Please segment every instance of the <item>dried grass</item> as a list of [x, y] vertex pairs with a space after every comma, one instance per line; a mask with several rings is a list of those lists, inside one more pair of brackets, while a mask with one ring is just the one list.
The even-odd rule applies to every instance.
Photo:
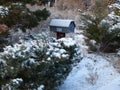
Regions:
[[86, 77], [87, 82], [92, 85], [93, 85], [97, 82], [98, 78], [98, 76], [97, 72], [93, 72], [95, 73], [89, 73], [89, 75], [90, 76]]
[[120, 73], [120, 57], [118, 60], [113, 63], [114, 68]]

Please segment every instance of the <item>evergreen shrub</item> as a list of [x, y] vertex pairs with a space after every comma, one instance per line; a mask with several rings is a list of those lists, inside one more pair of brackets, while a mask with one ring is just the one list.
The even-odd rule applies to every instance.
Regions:
[[77, 46], [72, 39], [62, 39], [58, 40], [54, 39], [50, 40], [45, 37], [47, 36], [41, 35], [36, 35], [38, 36], [33, 36], [33, 40], [21, 41], [21, 43], [17, 43], [12, 46], [7, 46], [5, 49], [4, 47], [4, 51], [1, 56], [0, 65], [0, 85], [3, 89], [9, 87], [12, 89], [21, 90], [36, 89], [41, 85], [45, 86], [43, 90], [53, 90], [57, 88], [57, 86], [61, 84], [71, 70], [72, 68], [71, 66], [74, 62], [74, 56], [77, 55]]

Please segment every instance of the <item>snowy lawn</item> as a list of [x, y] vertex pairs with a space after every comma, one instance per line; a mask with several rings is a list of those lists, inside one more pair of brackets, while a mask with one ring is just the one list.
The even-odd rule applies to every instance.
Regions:
[[103, 56], [96, 54], [90, 54], [86, 55], [78, 65], [74, 67], [72, 71], [64, 82], [64, 83], [60, 88], [60, 90], [120, 90], [120, 75], [114, 68], [111, 63], [106, 60]]

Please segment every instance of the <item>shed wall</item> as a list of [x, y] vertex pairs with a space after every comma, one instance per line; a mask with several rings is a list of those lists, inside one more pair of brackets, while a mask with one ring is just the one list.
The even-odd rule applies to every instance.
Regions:
[[69, 29], [69, 32], [74, 32], [75, 26], [75, 24], [73, 23], [71, 23], [68, 29]]
[[68, 33], [69, 32], [69, 28], [65, 27], [58, 27], [50, 26], [50, 30], [54, 32], [59, 32]]

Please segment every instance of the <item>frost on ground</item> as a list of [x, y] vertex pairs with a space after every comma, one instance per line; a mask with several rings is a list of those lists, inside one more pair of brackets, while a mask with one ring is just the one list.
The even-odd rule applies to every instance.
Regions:
[[[83, 58], [81, 62], [75, 67], [74, 67], [72, 71], [64, 82], [64, 83], [60, 88], [60, 90], [119, 90], [120, 88], [120, 75], [114, 68], [111, 63], [107, 61], [104, 57], [96, 54], [88, 54], [87, 56]], [[109, 86], [112, 85], [111, 87]]]
[[[83, 55], [83, 59], [75, 66], [69, 75], [63, 83], [59, 88], [59, 90], [120, 90], [120, 75], [113, 66], [112, 64], [113, 63], [109, 61], [110, 57], [107, 57], [106, 59], [105, 55], [97, 53], [93, 53], [91, 54], [85, 53], [87, 49], [87, 46], [84, 47], [85, 44], [83, 36], [79, 35], [78, 36], [76, 35], [74, 39], [78, 42], [79, 40], [80, 44], [80, 52], [84, 53]], [[82, 38], [78, 40], [77, 37], [82, 37]]]
[[120, 90], [120, 76], [117, 78], [109, 84], [98, 89], [96, 90]]

